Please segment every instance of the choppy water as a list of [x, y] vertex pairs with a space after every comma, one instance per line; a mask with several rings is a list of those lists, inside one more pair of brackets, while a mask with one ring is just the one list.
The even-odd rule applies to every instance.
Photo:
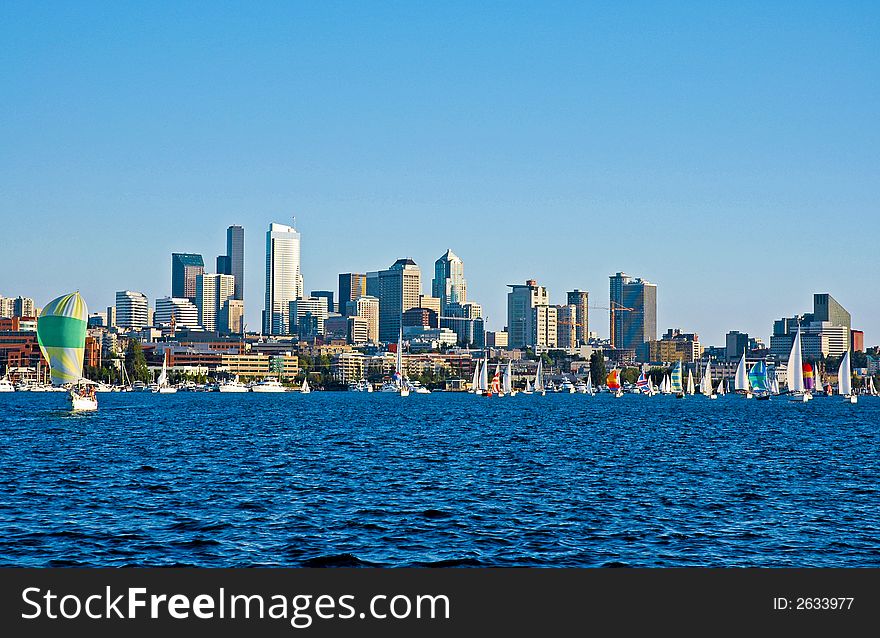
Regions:
[[98, 414], [71, 415], [63, 410], [64, 394], [0, 394], [0, 564], [29, 566], [196, 565], [200, 566], [317, 565], [448, 566], [880, 566], [880, 399], [863, 398], [857, 407], [824, 397], [807, 404], [747, 401], [729, 396], [719, 400], [566, 395], [524, 396], [493, 400], [443, 393], [405, 398], [375, 393], [249, 394], [104, 394]]

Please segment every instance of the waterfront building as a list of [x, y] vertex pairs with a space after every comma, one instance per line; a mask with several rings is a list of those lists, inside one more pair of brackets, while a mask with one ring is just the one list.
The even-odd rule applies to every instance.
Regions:
[[449, 249], [435, 263], [434, 278], [432, 284], [432, 295], [439, 299], [438, 314], [446, 315], [446, 306], [452, 303], [463, 304], [467, 302], [467, 286], [464, 274], [463, 261]]
[[828, 322], [835, 326], [845, 326], [849, 331], [851, 328], [851, 314], [838, 302], [828, 293], [814, 294], [813, 313], [813, 321], [820, 322]]
[[196, 299], [196, 278], [204, 272], [204, 263], [202, 255], [189, 253], [172, 253], [172, 271], [171, 298], [186, 298], [195, 303]]
[[[509, 344], [511, 348], [520, 348], [536, 345], [538, 330], [536, 324], [537, 315], [535, 311], [536, 306], [549, 306], [547, 289], [542, 286], [538, 286], [536, 280], [527, 280], [525, 285], [507, 285], [512, 289], [508, 294], [508, 320]], [[546, 321], [547, 313], [543, 313]]]
[[578, 322], [578, 307], [572, 304], [567, 305], [555, 305], [557, 318], [557, 346], [562, 349], [572, 349], [576, 347], [579, 342], [577, 336], [579, 327]]
[[115, 325], [120, 328], [128, 330], [141, 330], [149, 324], [149, 307], [147, 297], [143, 293], [136, 291], [129, 291], [119, 291], [115, 293]]
[[[684, 333], [679, 329], [668, 329], [661, 339], [649, 341], [644, 343], [637, 357], [644, 362], [655, 362], [672, 363], [679, 361], [686, 363], [692, 363], [699, 360], [704, 353], [700, 343], [698, 334], [692, 333]], [[726, 349], [721, 349], [722, 356], [726, 355]]]
[[418, 307], [421, 290], [421, 272], [417, 264], [411, 258], [403, 258], [396, 261], [389, 269], [378, 272], [379, 326], [379, 339], [385, 343], [397, 341], [401, 325], [402, 314], [411, 308]]
[[196, 306], [198, 310], [198, 323], [207, 331], [213, 332], [218, 330], [218, 317], [226, 301], [232, 298], [234, 291], [234, 277], [230, 275], [219, 274], [200, 274], [196, 280]]
[[37, 311], [34, 299], [26, 297], [20, 296], [11, 300], [12, 312], [7, 316], [22, 317], [33, 317], [37, 316]]
[[173, 317], [175, 328], [195, 328], [199, 326], [199, 314], [197, 306], [187, 298], [164, 297], [156, 300], [154, 319], [154, 325], [159, 326], [170, 325]]
[[739, 360], [744, 352], [749, 351], [750, 340], [748, 334], [737, 331], [731, 331], [726, 334], [725, 353], [725, 357], [728, 361]]
[[368, 295], [367, 288], [367, 275], [359, 273], [343, 273], [338, 275], [338, 287], [339, 291], [338, 296], [339, 303], [338, 310], [340, 314], [346, 315], [348, 302]]
[[770, 352], [780, 360], [787, 360], [798, 326], [801, 327], [803, 355], [806, 360], [812, 360], [824, 356], [839, 357], [852, 346], [851, 327], [851, 315], [828, 292], [813, 295], [813, 312], [779, 319], [774, 322], [770, 343]]
[[349, 317], [356, 317], [365, 319], [367, 322], [367, 336], [366, 341], [373, 343], [378, 343], [379, 339], [379, 326], [380, 304], [379, 299], [371, 296], [363, 295], [347, 302], [344, 314]]
[[277, 223], [271, 223], [266, 235], [266, 277], [265, 300], [263, 315], [263, 332], [272, 335], [283, 335], [291, 333], [289, 317], [290, 302], [303, 297], [303, 281], [300, 265], [300, 252], [301, 234], [292, 227]]
[[[324, 339], [341, 339], [348, 340], [349, 330], [348, 318], [337, 313], [328, 313], [328, 317], [324, 322]], [[378, 334], [378, 318], [376, 326], [376, 334]]]
[[657, 285], [640, 278], [634, 278], [621, 271], [610, 277], [610, 306], [616, 310], [608, 316], [614, 320], [610, 327], [610, 332], [614, 337], [612, 345], [619, 350], [635, 350], [648, 341], [656, 340]]
[[590, 338], [589, 325], [589, 292], [576, 289], [567, 293], [567, 304], [575, 306], [576, 312], [574, 321], [575, 331], [575, 338], [577, 345], [587, 344]]

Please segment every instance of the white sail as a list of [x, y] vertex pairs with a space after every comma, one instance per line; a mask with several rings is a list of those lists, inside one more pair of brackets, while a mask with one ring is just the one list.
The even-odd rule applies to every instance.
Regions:
[[695, 395], [695, 386], [693, 378], [692, 370], [689, 370], [688, 373], [687, 390], [687, 394], [691, 395]]
[[709, 361], [706, 366], [703, 377], [702, 378], [700, 384], [701, 393], [706, 396], [711, 396], [713, 393], [713, 385], [711, 373], [711, 362]]
[[838, 372], [838, 380], [839, 394], [846, 396], [852, 395], [851, 365], [849, 352], [847, 350], [844, 354], [841, 360]]
[[397, 345], [396, 360], [395, 366], [397, 375], [397, 384], [399, 387], [404, 385], [404, 380], [402, 366], [402, 351], [403, 347], [402, 334], [402, 326], [401, 328]]
[[481, 372], [481, 363], [479, 359], [477, 359], [471, 384], [471, 392], [476, 392], [477, 389], [479, 389], [480, 376]]
[[650, 375], [648, 377], [648, 394], [654, 396], [652, 395], [656, 394], [656, 390], [652, 382]]
[[168, 386], [167, 363], [167, 351], [163, 359], [163, 363], [162, 370], [158, 378], [157, 384], [160, 388]]
[[509, 361], [506, 366], [504, 370], [503, 378], [502, 383], [502, 391], [506, 394], [510, 394], [512, 391], [512, 362]]
[[479, 389], [484, 392], [488, 392], [488, 356], [487, 353], [484, 357], [484, 361], [481, 367], [479, 386]]
[[542, 392], [545, 390], [543, 378], [543, 372], [542, 359], [538, 359], [538, 363], [534, 383], [534, 388], [535, 392]]
[[875, 387], [874, 382], [873, 376], [869, 376], [868, 379], [868, 394], [871, 396], [875, 396], [877, 395], [877, 391]]
[[737, 391], [750, 392], [750, 386], [748, 378], [748, 371], [746, 361], [746, 356], [744, 351], [738, 364], [735, 375], [734, 388]]
[[725, 393], [725, 381], [723, 378], [719, 383], [717, 389], [717, 394], [720, 395], [724, 395]]
[[527, 380], [525, 390], [526, 393], [531, 393], [533, 390], [530, 380]]
[[795, 336], [787, 365], [787, 371], [788, 387], [790, 392], [804, 392], [803, 365], [802, 361], [801, 342], [800, 327]]
[[590, 395], [594, 394], [594, 390], [592, 382], [591, 373], [588, 373], [586, 383], [587, 391]]
[[304, 393], [310, 393], [310, 387], [306, 378], [305, 377], [301, 386], [301, 392]]

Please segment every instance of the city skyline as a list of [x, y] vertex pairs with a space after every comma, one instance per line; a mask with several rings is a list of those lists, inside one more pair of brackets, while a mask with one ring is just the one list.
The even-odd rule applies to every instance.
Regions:
[[[260, 325], [265, 266], [261, 236], [268, 223], [298, 216], [306, 290], [335, 290], [338, 273], [376, 271], [407, 255], [422, 268], [422, 292], [427, 295], [432, 263], [449, 247], [467, 264], [468, 297], [480, 301], [491, 331], [505, 325], [507, 284], [533, 279], [549, 289], [551, 304], [564, 304], [567, 290], [589, 290], [592, 303], [605, 306], [608, 276], [621, 270], [658, 284], [658, 334], [672, 327], [699, 334], [704, 343], [721, 344], [730, 329], [768, 338], [774, 320], [803, 310], [814, 292], [829, 291], [847, 308], [870, 344], [880, 340], [880, 300], [870, 262], [880, 228], [876, 205], [878, 62], [872, 53], [880, 7], [865, 2], [842, 12], [833, 7], [641, 7], [605, 9], [564, 4], [540, 11], [512, 7], [461, 17], [464, 5], [423, 8], [420, 19], [394, 20], [395, 10], [348, 7], [351, 19], [330, 27], [323, 9], [267, 4], [260, 16], [205, 19], [196, 9], [183, 7], [172, 16], [157, 9], [134, 21], [112, 11], [4, 6], [0, 11], [7, 98], [0, 106], [2, 147], [16, 152], [0, 155], [0, 219], [9, 238], [39, 237], [40, 250], [27, 241], [10, 241], [0, 255], [0, 294], [33, 296], [41, 306], [62, 291], [80, 289], [94, 310], [112, 305], [116, 290], [144, 291], [151, 303], [169, 295], [171, 252], [201, 253], [209, 267], [223, 251], [226, 226], [245, 227], [245, 308], [250, 329]], [[590, 326], [607, 337], [608, 313], [593, 310]], [[41, 255], [64, 253], [63, 270]], [[226, 42], [248, 42], [230, 57]]]

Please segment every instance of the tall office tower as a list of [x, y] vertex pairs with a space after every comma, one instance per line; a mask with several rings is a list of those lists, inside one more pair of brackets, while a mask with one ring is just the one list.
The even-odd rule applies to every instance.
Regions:
[[463, 261], [449, 249], [435, 263], [435, 272], [432, 284], [432, 296], [440, 299], [441, 314], [445, 314], [445, 309], [448, 304], [453, 303], [463, 304], [467, 302], [467, 287], [464, 272]]
[[567, 304], [576, 306], [575, 329], [575, 338], [577, 345], [586, 344], [589, 340], [589, 292], [576, 289], [567, 293]]
[[328, 315], [327, 297], [311, 297], [309, 298], [302, 298], [289, 302], [290, 334], [297, 334], [302, 339], [307, 339], [324, 333], [324, 323]]
[[227, 249], [226, 256], [229, 262], [228, 267], [228, 271], [223, 274], [231, 274], [234, 278], [234, 294], [233, 299], [237, 300], [244, 301], [244, 279], [245, 275], [244, 268], [245, 251], [244, 244], [244, 227], [237, 225], [232, 225], [227, 228]]
[[263, 332], [272, 335], [290, 334], [289, 309], [290, 302], [303, 297], [303, 282], [300, 266], [300, 250], [301, 234], [292, 227], [272, 222], [266, 236], [266, 276], [265, 305], [263, 313]]
[[379, 339], [385, 343], [397, 341], [401, 327], [401, 317], [405, 311], [418, 306], [421, 292], [421, 271], [413, 259], [406, 258], [397, 260], [389, 269], [378, 272], [379, 294]]
[[547, 289], [542, 286], [538, 286], [536, 280], [527, 280], [525, 285], [507, 285], [512, 289], [508, 294], [508, 302], [507, 306], [509, 341], [509, 348], [520, 348], [536, 345], [537, 334], [535, 306], [548, 306], [548, 296]]
[[219, 274], [231, 274], [231, 263], [230, 259], [228, 255], [219, 255], [216, 259], [216, 272]]
[[20, 296], [13, 300], [13, 316], [18, 317], [34, 317], [36, 312], [34, 299]]
[[5, 318], [14, 317], [14, 299], [0, 296], [0, 317]]
[[115, 325], [120, 328], [127, 329], [139, 330], [147, 326], [149, 322], [149, 307], [147, 297], [143, 293], [135, 291], [117, 291], [115, 297]]
[[213, 332], [218, 330], [218, 317], [226, 301], [234, 295], [234, 279], [233, 275], [217, 274], [202, 274], [197, 277], [196, 305], [198, 309], [198, 317], [200, 325], [207, 331]]
[[534, 318], [534, 329], [533, 342], [535, 346], [542, 346], [552, 348], [558, 347], [557, 328], [557, 307], [544, 304], [535, 306], [533, 310]]
[[172, 253], [172, 274], [171, 297], [178, 298], [187, 298], [194, 303], [196, 298], [196, 277], [204, 273], [204, 263], [202, 255], [198, 254], [182, 253]]
[[106, 326], [109, 328], [115, 328], [117, 325], [117, 315], [115, 306], [107, 306], [107, 313]]
[[[337, 307], [334, 303], [334, 295], [333, 291], [321, 290], [317, 290], [315, 291], [311, 291], [309, 297], [318, 297], [327, 299], [327, 309], [329, 313], [337, 312]], [[341, 310], [339, 314], [342, 314]]]
[[557, 318], [557, 343], [558, 347], [566, 349], [571, 349], [576, 347], [578, 343], [577, 336], [577, 331], [579, 327], [577, 319], [577, 306], [572, 304], [555, 306]]
[[368, 295], [367, 288], [367, 275], [358, 273], [343, 273], [338, 275], [338, 298], [339, 302], [338, 309], [339, 313], [347, 316], [347, 305], [349, 301]]
[[656, 340], [656, 299], [657, 289], [656, 284], [618, 272], [610, 278], [610, 305], [616, 312], [608, 314], [614, 317], [614, 324], [610, 327], [614, 337], [613, 347], [620, 349], [635, 350], [645, 342]]
[[749, 342], [749, 334], [737, 331], [729, 331], [725, 338], [725, 358], [729, 361], [737, 360], [748, 350]]
[[230, 298], [226, 300], [218, 316], [218, 331], [223, 334], [244, 334], [244, 305], [243, 301]]
[[156, 300], [154, 318], [154, 325], [157, 327], [171, 324], [173, 317], [175, 328], [194, 328], [199, 325], [198, 314], [198, 307], [186, 298], [182, 298], [165, 297]]
[[347, 302], [344, 315], [350, 317], [359, 317], [367, 320], [367, 333], [366, 340], [372, 343], [377, 343], [379, 340], [379, 321], [380, 303], [377, 297], [363, 295]]
[[814, 294], [813, 321], [818, 322], [829, 322], [835, 326], [844, 326], [851, 331], [851, 314], [828, 293], [822, 293], [820, 294]]

